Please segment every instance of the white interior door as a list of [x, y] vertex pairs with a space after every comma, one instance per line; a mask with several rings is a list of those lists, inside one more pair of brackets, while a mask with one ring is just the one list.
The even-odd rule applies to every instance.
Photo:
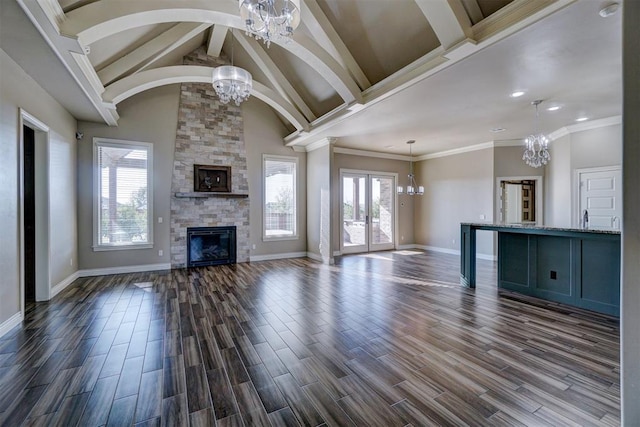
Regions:
[[618, 230], [621, 228], [622, 214], [622, 191], [621, 168], [613, 168], [605, 170], [599, 169], [596, 171], [579, 171], [580, 192], [579, 201], [579, 224], [581, 224], [585, 210], [588, 212], [588, 228], [598, 230]]
[[357, 253], [373, 251], [395, 249], [395, 176], [391, 175], [361, 173], [341, 172], [341, 187], [342, 199], [341, 212], [343, 225], [341, 231], [341, 253]]

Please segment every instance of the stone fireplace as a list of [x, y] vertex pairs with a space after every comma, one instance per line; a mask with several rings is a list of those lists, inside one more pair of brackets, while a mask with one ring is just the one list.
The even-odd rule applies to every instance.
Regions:
[[[236, 262], [248, 262], [250, 243], [248, 183], [246, 154], [243, 131], [242, 108], [231, 104], [221, 104], [211, 84], [199, 83], [182, 83], [181, 86], [172, 178], [171, 217], [171, 268], [187, 267], [187, 229], [201, 227], [236, 227]], [[196, 165], [214, 170], [228, 167], [230, 174], [230, 192], [195, 192], [194, 171]], [[228, 64], [224, 59], [207, 56], [204, 48], [199, 48], [184, 58], [183, 63], [189, 65], [219, 66]], [[242, 194], [246, 197], [234, 197]]]

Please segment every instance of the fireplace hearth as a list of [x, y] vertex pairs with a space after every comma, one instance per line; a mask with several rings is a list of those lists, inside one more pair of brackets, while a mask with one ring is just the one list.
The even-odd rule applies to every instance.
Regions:
[[187, 228], [187, 267], [205, 266], [227, 264], [236, 264], [236, 226], [226, 226], [224, 227], [197, 227]]

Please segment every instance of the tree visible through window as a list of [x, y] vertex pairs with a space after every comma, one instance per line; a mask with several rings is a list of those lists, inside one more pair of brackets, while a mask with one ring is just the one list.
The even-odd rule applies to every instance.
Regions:
[[296, 180], [297, 158], [264, 155], [264, 162], [264, 234], [264, 239], [285, 238], [291, 238], [297, 236], [296, 223]]
[[96, 232], [94, 246], [104, 248], [120, 246], [147, 245], [152, 243], [150, 228], [151, 222], [151, 213], [149, 196], [151, 153], [151, 145], [142, 143], [127, 143], [96, 139], [94, 143], [95, 156], [96, 202]]

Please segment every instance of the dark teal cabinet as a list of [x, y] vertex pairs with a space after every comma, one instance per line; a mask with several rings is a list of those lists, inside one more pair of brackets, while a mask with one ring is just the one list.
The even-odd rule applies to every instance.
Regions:
[[612, 315], [619, 316], [620, 282], [620, 233], [540, 227], [504, 226], [488, 224], [461, 224], [462, 253], [461, 258], [461, 283], [467, 286], [475, 287], [475, 230], [480, 229], [498, 231], [498, 284], [500, 288]]

